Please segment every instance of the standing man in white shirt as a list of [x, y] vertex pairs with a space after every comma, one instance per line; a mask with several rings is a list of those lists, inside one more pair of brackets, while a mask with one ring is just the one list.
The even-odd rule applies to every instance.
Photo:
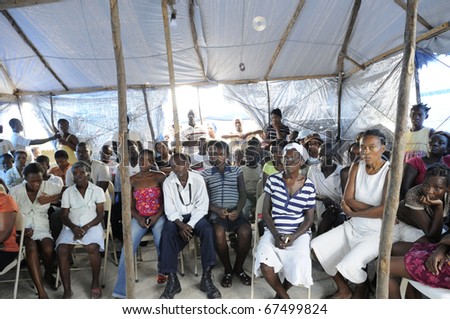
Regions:
[[23, 124], [18, 118], [13, 118], [9, 120], [9, 124], [13, 132], [11, 136], [11, 141], [16, 151], [23, 150], [27, 152], [29, 161], [31, 161], [31, 153], [27, 150], [27, 146], [34, 145], [38, 145], [43, 144], [49, 141], [56, 140], [59, 136], [58, 134], [54, 134], [54, 135], [47, 138], [41, 139], [28, 139], [24, 137], [21, 133], [23, 130]]
[[205, 183], [201, 175], [189, 170], [190, 163], [187, 155], [178, 152], [169, 160], [173, 172], [165, 181], [163, 185], [164, 207], [167, 219], [162, 232], [160, 243], [160, 271], [168, 275], [166, 287], [160, 299], [173, 299], [175, 295], [181, 291], [181, 286], [177, 276], [178, 253], [187, 245], [194, 235], [200, 238], [202, 266], [203, 272], [199, 289], [207, 294], [208, 299], [216, 299], [221, 298], [221, 292], [213, 285], [211, 272], [216, 263], [216, 256], [214, 244], [214, 232], [212, 226], [206, 218], [208, 212], [209, 200]]
[[203, 137], [203, 138], [207, 138], [206, 129], [201, 125], [196, 123], [195, 118], [196, 116], [194, 110], [189, 110], [188, 115], [188, 124], [186, 128], [181, 132], [181, 143], [184, 148], [184, 152], [190, 156], [194, 156], [192, 155], [199, 152], [198, 144], [198, 140]]
[[[102, 162], [95, 160], [91, 158], [92, 154], [92, 150], [90, 145], [85, 142], [79, 142], [76, 147], [76, 156], [79, 161], [83, 161], [88, 164], [91, 168], [90, 178], [94, 184], [100, 187], [105, 191], [107, 190], [109, 183], [110, 179], [110, 175], [109, 170], [107, 165]], [[67, 187], [74, 185], [73, 173], [72, 170], [68, 170], [65, 179]]]

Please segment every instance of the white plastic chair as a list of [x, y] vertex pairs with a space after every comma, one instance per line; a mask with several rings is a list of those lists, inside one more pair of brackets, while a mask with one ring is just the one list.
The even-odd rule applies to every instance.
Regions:
[[450, 299], [450, 291], [449, 289], [439, 288], [434, 288], [418, 282], [412, 280], [408, 280], [408, 282], [420, 292], [427, 297], [431, 299]]
[[10, 263], [0, 272], [0, 276], [7, 274], [11, 270], [15, 268], [16, 270], [15, 280], [1, 280], [0, 282], [10, 282], [14, 281], [13, 299], [17, 299], [17, 295], [19, 279], [20, 275], [20, 266], [22, 261], [25, 257], [25, 248], [23, 244], [24, 238], [24, 217], [22, 213], [18, 212], [16, 216], [15, 224], [16, 232], [20, 232], [19, 247], [18, 253], [16, 258]]

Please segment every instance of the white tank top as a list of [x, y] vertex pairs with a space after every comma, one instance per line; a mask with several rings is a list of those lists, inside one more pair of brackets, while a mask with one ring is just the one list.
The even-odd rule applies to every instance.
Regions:
[[386, 161], [382, 167], [376, 174], [372, 175], [367, 174], [365, 168], [366, 164], [364, 160], [360, 160], [355, 182], [355, 199], [359, 201], [367, 204], [373, 206], [379, 206], [381, 203], [383, 195], [383, 189], [386, 176], [390, 165], [389, 161]]

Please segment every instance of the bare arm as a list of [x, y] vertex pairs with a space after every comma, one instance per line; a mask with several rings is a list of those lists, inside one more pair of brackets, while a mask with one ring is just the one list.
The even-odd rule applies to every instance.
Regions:
[[69, 139], [67, 141], [67, 145], [74, 151], [76, 150], [76, 146], [79, 142], [78, 138], [74, 135], [70, 135]]
[[54, 135], [47, 138], [41, 139], [35, 139], [31, 140], [29, 145], [38, 145], [43, 144], [49, 141], [57, 139], [57, 134]]
[[275, 239], [279, 236], [278, 232], [275, 227], [274, 222], [271, 215], [272, 207], [271, 198], [270, 194], [266, 192], [264, 198], [262, 210], [263, 219], [265, 222], [267, 227], [274, 237]]
[[411, 210], [412, 217], [416, 222], [419, 227], [432, 242], [437, 242], [440, 240], [441, 236], [444, 217], [443, 216], [443, 202], [440, 200], [431, 200], [424, 196], [421, 200], [423, 204], [431, 206], [434, 213], [432, 220], [424, 210]]
[[0, 213], [0, 243], [2, 243], [7, 239], [8, 239], [11, 234], [15, 224], [16, 214], [16, 212], [12, 211], [14, 212], [10, 212]]
[[416, 178], [418, 174], [418, 172], [414, 167], [407, 163], [405, 163], [404, 167], [402, 180], [400, 194], [400, 199], [401, 199], [405, 198], [406, 194], [409, 189], [413, 187], [414, 183], [414, 181]]
[[95, 184], [98, 186], [103, 189], [104, 192], [106, 192], [108, 188], [109, 184], [109, 181], [99, 181]]
[[372, 206], [358, 201], [354, 198], [355, 196], [355, 185], [357, 166], [360, 163], [356, 163], [351, 166], [350, 171], [350, 175], [346, 187], [343, 200], [341, 203], [341, 207], [344, 212], [350, 217], [380, 218], [383, 218], [384, 205], [388, 179], [386, 177], [385, 179], [382, 192], [382, 199], [380, 205], [376, 206]]
[[357, 172], [360, 164], [359, 162], [351, 165], [350, 170], [345, 189], [343, 199], [345, 202], [352, 210], [357, 211], [367, 209], [369, 209], [371, 206], [364, 203], [356, 200], [355, 197], [355, 188], [356, 178]]

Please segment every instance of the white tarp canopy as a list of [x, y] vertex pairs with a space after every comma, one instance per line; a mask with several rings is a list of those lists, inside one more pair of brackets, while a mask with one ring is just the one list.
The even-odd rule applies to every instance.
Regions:
[[[286, 123], [293, 129], [322, 132], [328, 129], [333, 137], [351, 138], [362, 129], [381, 123], [390, 130], [394, 128], [405, 19], [405, 0], [170, 0], [169, 15], [175, 18], [170, 29], [176, 85], [190, 84], [204, 87], [221, 84], [225, 100], [239, 102], [260, 126], [267, 124], [270, 108], [281, 107]], [[97, 139], [100, 125], [107, 131], [116, 129], [117, 109], [116, 86], [117, 80], [111, 29], [109, 0], [96, 0], [36, 1], [0, 1], [0, 100], [11, 102], [2, 108], [5, 112], [17, 102], [17, 96], [23, 104], [22, 115], [28, 108], [39, 108], [33, 113], [48, 116], [50, 94], [54, 94], [54, 106], [60, 117], [66, 117], [73, 121], [84, 120], [83, 133], [89, 132], [88, 125], [96, 127], [89, 133]], [[136, 91], [129, 106], [137, 117], [142, 116], [144, 126], [146, 113], [143, 107], [142, 86], [150, 96], [161, 88], [167, 98], [169, 79], [161, 0], [122, 0], [119, 5], [127, 86]], [[450, 53], [450, 0], [423, 0], [418, 3], [417, 46], [426, 53]], [[150, 100], [149, 107], [154, 111], [169, 102], [159, 95]], [[68, 112], [64, 111], [70, 100], [77, 101]], [[161, 125], [161, 116], [151, 120]], [[76, 98], [63, 95], [78, 93]], [[92, 92], [106, 92], [106, 97]], [[155, 125], [159, 137], [162, 129]], [[2, 116], [1, 120], [4, 125], [8, 118]], [[338, 121], [342, 127], [337, 133]]]

